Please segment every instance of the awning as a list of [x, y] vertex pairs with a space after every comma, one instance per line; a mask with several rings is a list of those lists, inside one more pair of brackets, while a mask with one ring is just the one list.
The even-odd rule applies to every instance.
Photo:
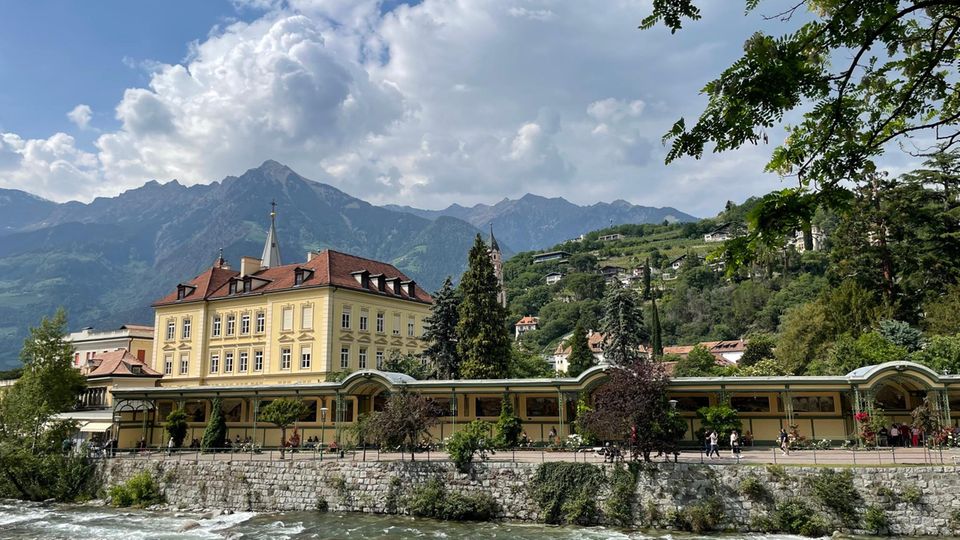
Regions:
[[88, 422], [78, 429], [82, 432], [93, 433], [101, 433], [110, 430], [113, 426], [112, 422]]

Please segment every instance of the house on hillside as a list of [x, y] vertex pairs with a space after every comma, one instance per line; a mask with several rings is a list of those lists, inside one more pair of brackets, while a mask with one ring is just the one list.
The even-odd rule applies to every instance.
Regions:
[[533, 264], [539, 264], [549, 262], [566, 262], [570, 257], [570, 253], [563, 251], [553, 251], [534, 255], [533, 260]]
[[620, 240], [625, 238], [624, 234], [617, 233], [613, 233], [615, 234], [611, 234], [603, 235], [599, 236], [599, 241], [604, 242], [615, 241]]
[[553, 285], [559, 282], [563, 278], [563, 274], [559, 272], [550, 272], [545, 277], [545, 281], [547, 285]]
[[534, 330], [537, 330], [540, 318], [531, 316], [525, 316], [515, 323], [515, 339], [519, 339], [524, 333]]
[[[825, 237], [823, 230], [816, 226], [811, 226], [811, 241], [812, 239], [811, 251], [818, 251], [822, 250]], [[807, 250], [804, 241], [804, 234], [802, 230], [798, 230], [793, 232], [793, 236], [788, 238], [787, 244], [793, 246], [796, 251], [801, 253]]]
[[735, 238], [736, 234], [736, 229], [732, 223], [724, 223], [715, 228], [703, 236], [704, 242], [710, 243], [723, 242]]
[[[722, 365], [736, 364], [742, 357], [747, 345], [747, 340], [732, 340], [701, 342], [698, 344], [707, 348], [711, 354], [713, 354]], [[682, 345], [676, 346], [664, 347], [663, 351], [665, 355], [675, 355], [684, 358], [686, 358], [696, 345]]]
[[625, 272], [625, 269], [621, 267], [611, 265], [607, 265], [600, 268], [599, 272], [604, 278], [607, 283], [610, 283], [618, 279], [618, 275], [619, 275]]
[[[548, 356], [547, 361], [553, 368], [555, 372], [566, 372], [568, 369], [568, 359], [571, 351], [571, 347], [568, 343], [573, 333], [563, 336], [552, 355]], [[587, 335], [588, 346], [593, 354], [597, 364], [605, 363], [603, 352], [604, 338], [603, 334], [590, 330]]]

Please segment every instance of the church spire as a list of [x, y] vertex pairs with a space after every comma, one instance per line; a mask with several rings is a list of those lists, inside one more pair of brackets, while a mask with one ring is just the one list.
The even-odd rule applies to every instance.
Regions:
[[261, 266], [265, 268], [280, 266], [281, 264], [279, 245], [275, 228], [276, 204], [274, 200], [271, 204], [271, 209], [270, 216], [271, 220], [270, 227], [268, 231], [261, 260]]
[[500, 249], [494, 235], [492, 221], [490, 224], [490, 249], [493, 251], [500, 251]]

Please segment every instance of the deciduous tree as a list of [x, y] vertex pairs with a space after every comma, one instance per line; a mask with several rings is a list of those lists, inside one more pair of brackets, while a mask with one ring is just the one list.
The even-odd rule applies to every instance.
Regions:
[[277, 426], [281, 431], [280, 441], [281, 453], [281, 459], [284, 458], [286, 445], [287, 441], [286, 434], [287, 429], [292, 426], [307, 412], [308, 408], [304, 401], [293, 399], [281, 398], [272, 401], [263, 408], [259, 414], [259, 419]]
[[389, 448], [408, 448], [413, 461], [414, 453], [422, 437], [429, 436], [429, 429], [438, 422], [440, 410], [434, 403], [418, 393], [413, 393], [402, 390], [390, 395], [385, 404], [383, 410], [376, 414], [373, 421], [373, 429], [380, 444]]

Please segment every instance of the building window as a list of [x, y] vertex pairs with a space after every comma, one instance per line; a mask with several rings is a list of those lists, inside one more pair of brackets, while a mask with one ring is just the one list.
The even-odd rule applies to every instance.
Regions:
[[311, 354], [311, 347], [303, 347], [301, 350], [301, 354], [300, 369], [306, 370], [311, 368], [312, 359]]
[[361, 310], [359, 320], [359, 331], [368, 331], [368, 314], [367, 310]]
[[222, 325], [222, 321], [221, 316], [217, 315], [213, 317], [212, 328], [212, 332], [211, 330], [212, 337], [218, 337], [221, 335]]
[[243, 335], [247, 335], [250, 331], [250, 314], [244, 314], [241, 316], [240, 333]]
[[384, 333], [384, 312], [378, 312], [376, 316], [376, 333]]
[[350, 349], [347, 345], [341, 348], [340, 355], [340, 369], [349, 369], [349, 361]]
[[175, 338], [176, 323], [172, 320], [167, 322], [166, 336], [166, 340], [170, 341]]
[[257, 312], [256, 317], [256, 333], [260, 334], [265, 331], [265, 313], [261, 311], [262, 312]]
[[342, 311], [341, 320], [341, 329], [350, 329], [350, 321], [351, 309], [348, 307], [344, 307]]
[[210, 373], [219, 373], [219, 355], [215, 354], [211, 356], [210, 365]]
[[293, 309], [290, 307], [285, 307], [282, 311], [282, 331], [293, 331]]
[[301, 320], [302, 328], [305, 330], [311, 330], [313, 327], [313, 309], [312, 305], [304, 305], [302, 308]]
[[185, 318], [182, 323], [182, 339], [186, 340], [190, 339], [191, 333], [191, 318]]
[[180, 374], [185, 375], [189, 372], [189, 354], [185, 353], [180, 355]]
[[235, 326], [236, 324], [235, 315], [230, 314], [227, 318], [226, 333], [227, 336], [233, 336], [235, 332]]
[[165, 355], [164, 362], [164, 375], [171, 375], [173, 372], [173, 359], [172, 355]]
[[263, 351], [254, 351], [254, 371], [258, 372], [263, 370]]
[[414, 337], [415, 335], [415, 318], [411, 317], [408, 319], [407, 328], [407, 333], [408, 337]]
[[359, 369], [367, 369], [367, 348], [359, 348]]
[[230, 352], [225, 353], [224, 360], [224, 373], [229, 373], [233, 372], [233, 367], [234, 353]]
[[376, 369], [381, 370], [382, 370], [383, 366], [384, 356], [384, 352], [381, 350], [377, 350], [376, 353]]
[[291, 365], [291, 356], [292, 356], [290, 348], [282, 348], [281, 351], [281, 364], [280, 368], [284, 370], [289, 370]]
[[393, 326], [392, 331], [393, 335], [400, 335], [401, 331], [401, 317], [399, 313], [395, 313], [393, 319]]
[[238, 356], [238, 372], [242, 373], [247, 372], [248, 368], [248, 352], [240, 352]]

